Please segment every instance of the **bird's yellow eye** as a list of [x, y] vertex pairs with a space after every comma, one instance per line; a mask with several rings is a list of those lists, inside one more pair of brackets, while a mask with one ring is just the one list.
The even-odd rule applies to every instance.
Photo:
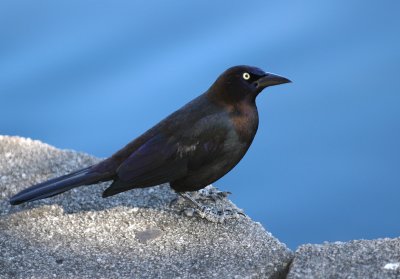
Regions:
[[243, 74], [243, 79], [248, 80], [250, 79], [250, 74], [246, 72], [244, 73]]

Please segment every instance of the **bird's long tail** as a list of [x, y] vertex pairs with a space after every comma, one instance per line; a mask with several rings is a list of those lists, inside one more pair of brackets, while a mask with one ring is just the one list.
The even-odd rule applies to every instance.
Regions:
[[10, 204], [15, 205], [27, 202], [41, 199], [53, 196], [64, 192], [76, 187], [92, 184], [98, 182], [107, 180], [102, 177], [99, 173], [93, 172], [91, 170], [92, 167], [88, 167], [69, 174], [46, 181], [32, 186], [20, 192], [14, 196], [10, 200]]

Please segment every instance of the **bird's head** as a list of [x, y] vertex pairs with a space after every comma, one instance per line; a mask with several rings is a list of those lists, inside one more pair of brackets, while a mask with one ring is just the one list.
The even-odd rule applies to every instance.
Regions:
[[291, 82], [289, 79], [275, 74], [265, 72], [257, 67], [245, 66], [235, 66], [228, 69], [220, 75], [211, 87], [209, 91], [210, 97], [226, 102], [238, 102], [242, 100], [248, 100], [254, 102], [258, 94], [267, 87]]

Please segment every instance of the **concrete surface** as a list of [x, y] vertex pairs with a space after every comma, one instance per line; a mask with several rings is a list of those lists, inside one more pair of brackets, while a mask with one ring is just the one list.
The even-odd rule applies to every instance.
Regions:
[[[16, 137], [0, 136], [0, 278], [277, 278], [284, 277], [292, 256], [292, 252], [276, 239], [259, 224], [243, 216], [228, 220], [224, 224], [212, 223], [194, 215], [190, 217], [183, 213], [188, 204], [181, 202], [172, 202], [178, 196], [165, 185], [144, 189], [137, 189], [105, 199], [100, 196], [108, 183], [82, 187], [48, 199], [13, 207], [8, 204], [8, 197], [33, 184], [92, 164], [100, 160], [88, 155], [71, 151], [63, 151], [37, 141]], [[217, 202], [216, 206], [223, 208], [236, 208], [229, 200], [224, 199]]]
[[332, 243], [327, 243], [322, 245], [308, 244], [300, 246], [296, 252], [295, 257], [290, 269], [288, 276], [289, 279], [328, 278], [368, 278], [373, 279], [400, 278], [400, 238], [391, 239], [366, 240], [356, 240], [344, 243], [340, 242]]

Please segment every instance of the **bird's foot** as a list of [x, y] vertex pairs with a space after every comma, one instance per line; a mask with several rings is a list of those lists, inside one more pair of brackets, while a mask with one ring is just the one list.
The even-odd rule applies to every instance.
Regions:
[[[215, 223], [223, 223], [226, 219], [238, 218], [240, 215], [245, 216], [245, 214], [239, 209], [226, 209], [218, 210], [210, 206], [203, 205], [196, 200], [196, 198], [187, 193], [180, 193], [181, 196], [186, 200], [195, 205], [195, 208], [189, 208], [185, 209], [184, 213], [188, 216], [193, 216], [195, 212], [202, 218]], [[215, 203], [217, 200], [221, 200], [227, 196], [223, 194], [222, 198], [220, 193], [225, 193], [217, 190], [212, 194], [213, 198], [207, 198], [213, 200]], [[205, 198], [196, 197], [200, 200], [204, 200]], [[196, 196], [203, 194], [196, 193]], [[214, 198], [214, 194], [218, 197], [219, 198]]]
[[214, 187], [210, 185], [208, 185], [208, 186], [196, 192], [198, 196], [198, 199], [203, 200], [211, 200], [215, 202], [219, 200], [222, 200], [227, 197], [231, 194], [231, 192], [223, 191], [221, 191]]
[[243, 212], [241, 211], [228, 209], [224, 210], [216, 211], [212, 208], [207, 206], [204, 206], [196, 211], [198, 215], [202, 218], [215, 223], [222, 223], [227, 220], [230, 219], [237, 219], [240, 215], [245, 216]]

